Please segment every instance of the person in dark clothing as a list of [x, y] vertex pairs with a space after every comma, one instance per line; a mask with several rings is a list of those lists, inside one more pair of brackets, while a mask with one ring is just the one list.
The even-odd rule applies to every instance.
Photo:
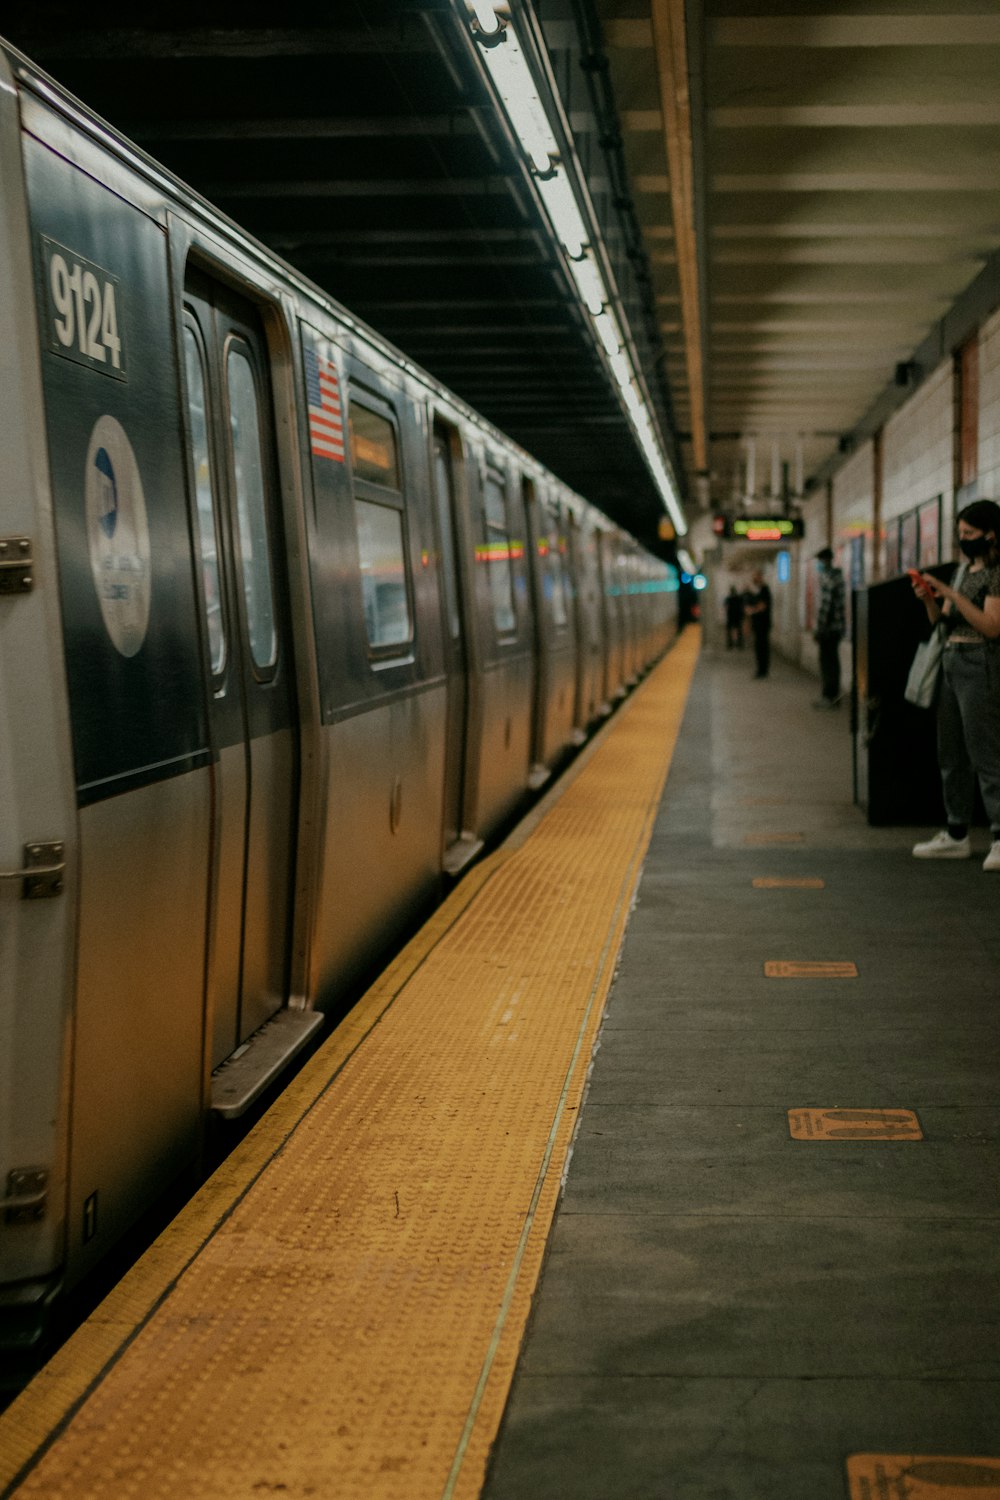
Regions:
[[766, 678], [769, 671], [770, 653], [771, 607], [771, 593], [760, 570], [754, 570], [751, 576], [753, 587], [746, 597], [745, 611], [750, 620], [753, 635], [756, 664], [755, 678]]
[[814, 637], [819, 649], [819, 659], [822, 687], [822, 697], [814, 703], [814, 707], [832, 709], [838, 707], [841, 697], [840, 643], [846, 630], [846, 592], [842, 570], [833, 565], [833, 553], [831, 547], [825, 547], [815, 555], [820, 575], [820, 595]]
[[726, 643], [727, 649], [736, 648], [742, 649], [744, 642], [743, 634], [744, 614], [744, 599], [735, 586], [731, 586], [728, 594], [725, 599], [726, 631]]
[[1000, 640], [1000, 505], [983, 498], [964, 507], [957, 515], [957, 539], [966, 564], [947, 585], [928, 572], [912, 576], [913, 590], [923, 602], [931, 624], [942, 624], [945, 636], [937, 705], [938, 752], [947, 827], [930, 839], [916, 844], [911, 851], [919, 859], [968, 859], [972, 853], [968, 830], [973, 816], [977, 780], [991, 829], [991, 846], [982, 866], [987, 871], [1000, 871], [1000, 661], [997, 653]]

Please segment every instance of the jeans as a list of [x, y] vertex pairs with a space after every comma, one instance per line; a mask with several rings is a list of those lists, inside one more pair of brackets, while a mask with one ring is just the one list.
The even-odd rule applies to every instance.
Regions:
[[973, 816], [977, 776], [986, 812], [995, 837], [1000, 835], [1000, 655], [995, 647], [987, 644], [954, 645], [945, 649], [937, 709], [938, 757], [948, 824], [970, 824]]

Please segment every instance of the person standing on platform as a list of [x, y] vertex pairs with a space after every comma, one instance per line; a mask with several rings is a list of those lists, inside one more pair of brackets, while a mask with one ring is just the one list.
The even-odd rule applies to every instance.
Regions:
[[756, 568], [751, 574], [752, 588], [746, 597], [745, 612], [749, 618], [753, 635], [756, 664], [755, 678], [760, 679], [768, 677], [770, 658], [771, 592], [760, 570]]
[[813, 707], [832, 709], [839, 705], [841, 698], [840, 644], [846, 629], [846, 598], [844, 577], [841, 569], [833, 565], [833, 553], [831, 547], [825, 547], [815, 555], [820, 577], [820, 594], [814, 638], [818, 646], [822, 687], [820, 699], [815, 701]]
[[957, 514], [958, 544], [968, 564], [952, 587], [925, 572], [912, 577], [914, 592], [922, 599], [932, 626], [942, 620], [946, 636], [937, 704], [938, 755], [948, 828], [912, 848], [914, 857], [964, 859], [972, 854], [968, 831], [973, 815], [977, 777], [991, 828], [991, 847], [982, 866], [986, 871], [1000, 871], [1000, 506], [989, 500], [976, 500]]
[[744, 620], [744, 602], [743, 595], [736, 589], [735, 585], [731, 585], [729, 592], [725, 599], [726, 635], [726, 649], [738, 648], [742, 650], [744, 642], [743, 632]]

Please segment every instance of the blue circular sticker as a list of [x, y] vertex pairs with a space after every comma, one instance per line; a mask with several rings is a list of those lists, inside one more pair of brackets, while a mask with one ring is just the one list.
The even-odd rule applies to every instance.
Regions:
[[92, 571], [104, 623], [112, 643], [122, 656], [132, 657], [141, 649], [147, 632], [151, 590], [150, 549], [146, 507], [138, 465], [127, 434], [119, 422], [110, 415], [100, 416], [93, 429], [87, 454], [85, 485], [87, 529]]

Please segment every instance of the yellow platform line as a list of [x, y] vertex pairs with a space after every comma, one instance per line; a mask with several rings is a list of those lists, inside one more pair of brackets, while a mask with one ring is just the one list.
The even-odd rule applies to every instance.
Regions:
[[559, 1190], [596, 1033], [697, 658], [698, 634], [688, 630], [548, 801], [535, 829], [472, 873], [183, 1214], [0, 1421], [0, 1480], [7, 1494], [81, 1499], [312, 1496], [351, 1500], [469, 1500], [478, 1493], [504, 1406]]

